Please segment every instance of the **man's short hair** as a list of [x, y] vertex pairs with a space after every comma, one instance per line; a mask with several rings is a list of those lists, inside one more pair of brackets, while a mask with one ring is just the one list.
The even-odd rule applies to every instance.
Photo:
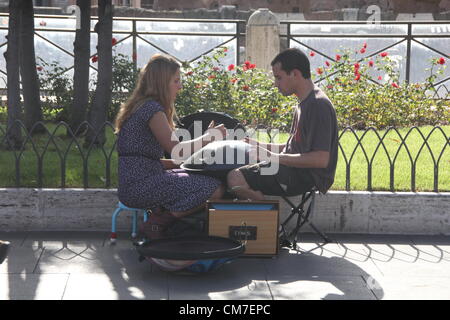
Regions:
[[305, 53], [300, 50], [296, 48], [290, 48], [283, 51], [276, 56], [271, 63], [272, 66], [279, 62], [281, 65], [281, 69], [288, 73], [295, 69], [299, 70], [305, 79], [311, 78], [310, 63], [308, 58]]

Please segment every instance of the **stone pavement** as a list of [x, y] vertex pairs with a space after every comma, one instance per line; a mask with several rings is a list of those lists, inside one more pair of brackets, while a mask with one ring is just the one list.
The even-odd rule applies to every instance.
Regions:
[[314, 300], [329, 299], [360, 300], [391, 299], [450, 299], [450, 238], [442, 236], [414, 236], [335, 234], [328, 235], [335, 241], [318, 248], [317, 238], [311, 234], [305, 234], [299, 242], [299, 251], [282, 249], [277, 258], [240, 258], [212, 273], [193, 276], [180, 275], [163, 272], [146, 262], [139, 262], [137, 254], [126, 233], [121, 233], [116, 245], [110, 246], [108, 232], [0, 232], [0, 239], [10, 241], [12, 245], [8, 258], [0, 267], [0, 300], [36, 300], [40, 299], [59, 300], [121, 300], [140, 299], [163, 300], [273, 300], [284, 299], [295, 300], [310, 299]]

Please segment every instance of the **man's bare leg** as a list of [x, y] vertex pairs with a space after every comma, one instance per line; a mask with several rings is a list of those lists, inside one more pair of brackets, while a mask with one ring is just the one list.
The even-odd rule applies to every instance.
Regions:
[[264, 200], [264, 195], [261, 191], [257, 191], [250, 188], [243, 175], [239, 169], [236, 169], [229, 172], [227, 176], [227, 180], [228, 186], [230, 191], [236, 194], [239, 199], [262, 200]]

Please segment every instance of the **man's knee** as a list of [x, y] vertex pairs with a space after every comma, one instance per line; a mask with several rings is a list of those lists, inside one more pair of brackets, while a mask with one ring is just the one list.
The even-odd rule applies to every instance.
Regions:
[[230, 171], [227, 176], [227, 184], [230, 188], [235, 186], [239, 186], [243, 184], [246, 184], [246, 181], [243, 175], [239, 169], [235, 169], [231, 171]]

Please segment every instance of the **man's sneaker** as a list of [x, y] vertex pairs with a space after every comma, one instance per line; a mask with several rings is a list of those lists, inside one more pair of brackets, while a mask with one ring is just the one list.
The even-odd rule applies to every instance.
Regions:
[[9, 242], [0, 240], [0, 265], [4, 261], [7, 255], [9, 250], [10, 244]]

